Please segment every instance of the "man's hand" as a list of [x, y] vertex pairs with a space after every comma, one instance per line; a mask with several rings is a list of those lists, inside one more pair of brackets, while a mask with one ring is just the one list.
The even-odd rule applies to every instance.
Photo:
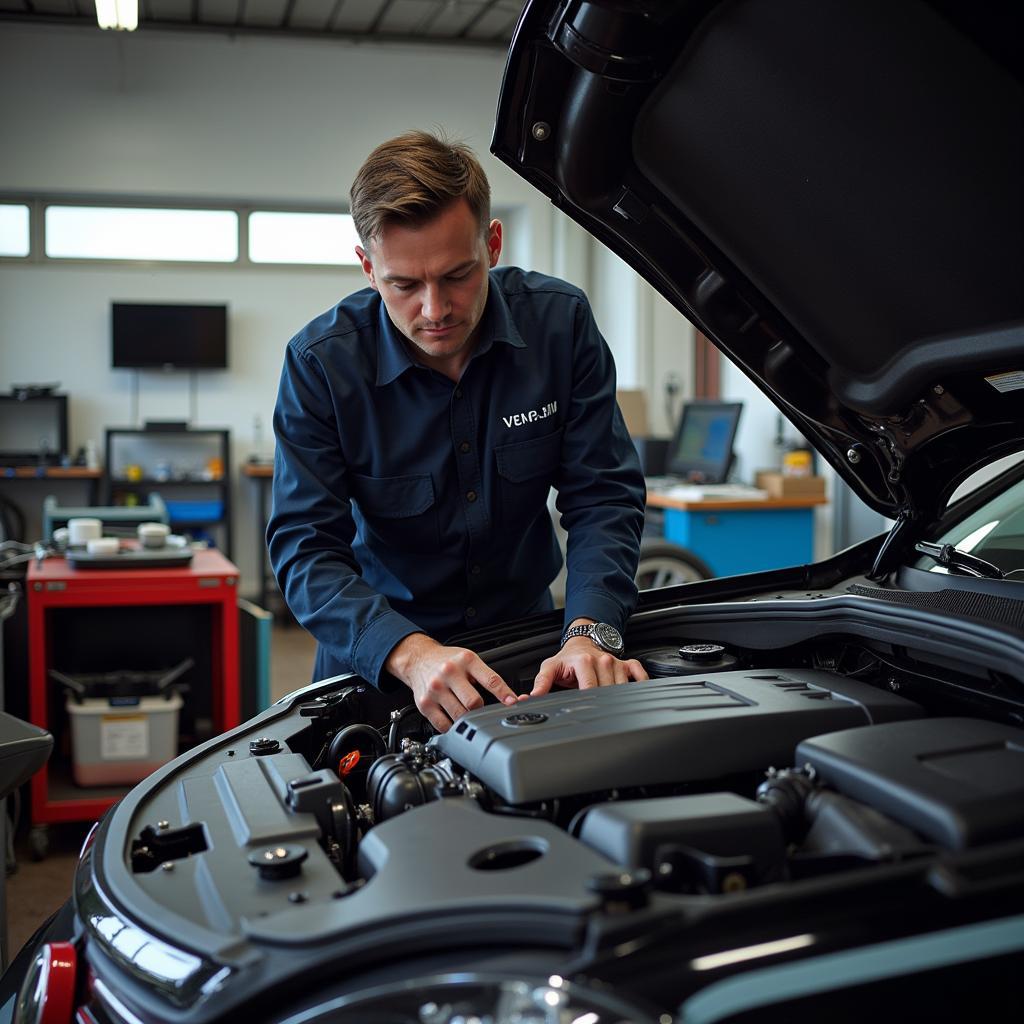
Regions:
[[588, 636], [571, 638], [556, 654], [543, 662], [534, 682], [534, 686], [529, 696], [538, 696], [548, 693], [554, 685], [565, 687], [577, 686], [581, 690], [595, 687], [616, 685], [634, 680], [646, 680], [649, 676], [638, 660], [623, 661], [597, 647]]
[[384, 668], [412, 690], [416, 706], [439, 732], [446, 732], [454, 720], [468, 711], [481, 707], [484, 702], [478, 686], [488, 690], [500, 701], [508, 705], [516, 704], [517, 697], [496, 672], [490, 669], [478, 656], [468, 649], [443, 646], [424, 634], [411, 634], [398, 643], [385, 660]]

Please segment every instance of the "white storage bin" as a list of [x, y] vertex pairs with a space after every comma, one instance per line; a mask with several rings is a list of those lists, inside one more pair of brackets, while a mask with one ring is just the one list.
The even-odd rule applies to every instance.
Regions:
[[179, 712], [183, 703], [178, 693], [168, 698], [148, 696], [129, 704], [98, 698], [86, 698], [78, 702], [68, 695], [66, 707], [71, 721], [73, 774], [75, 782], [81, 786], [114, 785], [136, 783], [176, 756]]

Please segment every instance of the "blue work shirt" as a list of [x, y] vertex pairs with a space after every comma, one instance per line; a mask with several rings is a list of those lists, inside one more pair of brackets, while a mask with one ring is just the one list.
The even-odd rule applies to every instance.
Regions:
[[616, 403], [614, 363], [582, 291], [562, 281], [512, 267], [490, 271], [488, 295], [475, 350], [458, 383], [416, 361], [374, 289], [361, 289], [310, 323], [287, 346], [274, 420], [277, 443], [268, 542], [271, 562], [290, 609], [319, 642], [314, 679], [352, 670], [385, 690], [395, 684], [382, 665], [396, 644], [412, 632], [423, 632], [442, 642], [460, 631], [520, 617], [540, 607], [563, 561], [546, 504], [550, 487], [558, 489], [556, 505], [569, 538], [565, 622], [584, 616], [623, 627], [636, 599], [635, 574], [644, 512], [644, 485], [638, 458]]

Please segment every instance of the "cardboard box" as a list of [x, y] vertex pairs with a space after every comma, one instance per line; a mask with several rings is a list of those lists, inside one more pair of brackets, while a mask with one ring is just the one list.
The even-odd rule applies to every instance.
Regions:
[[646, 437], [649, 433], [649, 423], [647, 399], [645, 389], [619, 389], [615, 394], [629, 434], [633, 437]]
[[819, 476], [787, 476], [778, 471], [759, 471], [756, 475], [756, 486], [765, 491], [771, 498], [809, 498], [825, 496], [825, 479]]

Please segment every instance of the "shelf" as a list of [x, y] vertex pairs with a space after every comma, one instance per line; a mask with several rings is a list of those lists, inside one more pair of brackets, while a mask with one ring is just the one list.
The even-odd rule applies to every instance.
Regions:
[[67, 467], [7, 466], [0, 468], [0, 478], [7, 479], [70, 479], [99, 480], [102, 476], [102, 470], [83, 467]]
[[[227, 429], [190, 427], [174, 430], [126, 428], [107, 428], [105, 440], [105, 463], [110, 471], [103, 484], [110, 505], [118, 492], [125, 500], [142, 493], [162, 493], [168, 508], [172, 528], [219, 528], [217, 543], [230, 557], [233, 545], [230, 433]], [[190, 473], [185, 477], [170, 475], [165, 479], [158, 479], [147, 474], [163, 470], [165, 465], [172, 470]], [[146, 475], [138, 479], [127, 479], [120, 476], [130, 465]], [[220, 469], [219, 475], [209, 478], [199, 475], [203, 466]], [[175, 504], [196, 506], [183, 508], [175, 515]], [[199, 494], [206, 494], [210, 500], [198, 501]], [[189, 490], [194, 494], [188, 501], [184, 496]], [[172, 501], [171, 494], [181, 496]]]
[[110, 485], [114, 489], [123, 487], [148, 488], [156, 488], [174, 486], [199, 486], [220, 485], [228, 483], [223, 476], [209, 479], [196, 478], [159, 480], [154, 478], [145, 478], [138, 480], [130, 480], [118, 478], [111, 478]]

